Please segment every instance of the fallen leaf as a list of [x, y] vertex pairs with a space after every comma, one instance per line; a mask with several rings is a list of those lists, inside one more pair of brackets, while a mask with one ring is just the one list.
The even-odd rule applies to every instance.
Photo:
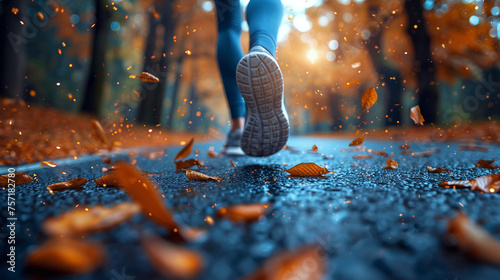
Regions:
[[486, 193], [494, 193], [500, 191], [500, 174], [495, 174], [493, 175], [488, 175], [480, 177], [475, 179], [467, 180], [454, 181], [442, 182], [438, 184], [438, 186], [445, 187], [469, 188], [473, 191], [480, 191]]
[[500, 265], [500, 242], [485, 230], [468, 218], [468, 216], [462, 213], [458, 213], [455, 217], [449, 220], [448, 224], [447, 233], [448, 237], [451, 237], [457, 244], [460, 249], [470, 256], [479, 260], [498, 265]]
[[241, 279], [242, 280], [275, 280], [290, 279], [313, 280], [323, 279], [325, 276], [325, 254], [326, 254], [320, 246], [306, 245], [293, 250], [285, 250], [274, 254], [258, 267], [255, 272]]
[[27, 259], [27, 267], [40, 270], [63, 274], [78, 274], [89, 273], [93, 271], [105, 261], [105, 253], [102, 245], [95, 243], [88, 243], [67, 238], [52, 238], [40, 245], [28, 254]]
[[494, 169], [499, 168], [499, 166], [492, 164], [496, 161], [494, 160], [479, 160], [475, 165], [480, 168], [490, 169]]
[[292, 176], [306, 177], [309, 176], [318, 176], [334, 172], [327, 170], [327, 168], [319, 166], [314, 163], [301, 163], [287, 170], [282, 171], [284, 172], [288, 172]]
[[107, 139], [106, 134], [102, 126], [98, 120], [92, 119], [90, 122], [90, 126], [91, 134], [94, 140], [99, 143], [101, 144], [105, 144], [107, 143]]
[[186, 248], [172, 243], [155, 236], [150, 236], [141, 239], [141, 243], [147, 255], [156, 269], [165, 277], [169, 279], [191, 279], [197, 277], [202, 272], [204, 265], [204, 261], [202, 255], [198, 252], [192, 249]]
[[388, 155], [388, 153], [381, 151], [374, 150], [373, 153], [380, 156], [385, 157], [389, 156]]
[[253, 204], [242, 204], [229, 206], [220, 208], [217, 212], [217, 216], [220, 218], [225, 218], [230, 220], [236, 223], [243, 222], [253, 222], [258, 221], [260, 217], [264, 216], [269, 209], [269, 204], [255, 203]]
[[357, 155], [353, 156], [353, 159], [369, 159], [373, 158], [373, 155], [363, 154], [361, 155]]
[[212, 151], [209, 151], [207, 154], [208, 157], [214, 158], [218, 158], [221, 156], [216, 153]]
[[412, 107], [410, 111], [410, 116], [412, 120], [413, 120], [416, 125], [422, 125], [423, 127], [423, 122], [425, 121], [421, 113], [419, 105]]
[[489, 151], [489, 149], [488, 147], [484, 147], [475, 145], [462, 145], [458, 147], [457, 150], [475, 151], [481, 151], [485, 152]]
[[348, 145], [350, 146], [358, 146], [364, 143], [364, 134], [361, 135], [361, 136], [354, 140]]
[[54, 192], [61, 191], [69, 189], [79, 188], [86, 184], [86, 182], [89, 180], [81, 177], [79, 177], [66, 182], [62, 182], [54, 183], [52, 184], [47, 186], [47, 188], [50, 192]]
[[[94, 182], [96, 186], [109, 187], [120, 187], [120, 186], [117, 180], [117, 176], [116, 172], [112, 172], [110, 173], [104, 174], [103, 176], [95, 180], [94, 181]], [[115, 166], [115, 170], [117, 169]]]
[[34, 180], [33, 179], [29, 174], [21, 172], [14, 172], [16, 173], [11, 173], [5, 174], [0, 176], [0, 187], [6, 187], [10, 184], [16, 183], [15, 184], [15, 186], [17, 186], [25, 184], [30, 182]]
[[99, 205], [87, 208], [81, 207], [64, 213], [59, 216], [46, 219], [42, 224], [42, 228], [45, 234], [53, 236], [77, 236], [89, 233], [106, 230], [114, 227], [130, 219], [136, 214], [140, 212], [140, 208], [137, 204], [129, 202], [123, 202], [110, 207], [106, 207]]
[[41, 164], [40, 165], [41, 167], [46, 166], [54, 168], [58, 165], [54, 162], [47, 161], [43, 161], [39, 163]]
[[393, 157], [393, 155], [391, 155], [391, 157], [387, 159], [386, 164], [388, 165], [386, 166], [381, 167], [384, 169], [396, 169], [398, 167], [398, 163], [392, 159]]
[[137, 78], [143, 82], [150, 82], [157, 83], [159, 82], [159, 78], [147, 72], [142, 72], [141, 75], [137, 76], [139, 77]]
[[107, 164], [111, 164], [112, 163], [112, 159], [108, 157], [103, 157], [102, 160], [103, 163]]
[[230, 160], [230, 162], [233, 168], [237, 168], [238, 167], [234, 164], [233, 160]]
[[439, 173], [444, 172], [451, 173], [451, 171], [445, 168], [438, 167], [434, 168], [430, 166], [428, 166], [426, 167], [428, 172], [431, 173]]
[[376, 103], [378, 97], [376, 91], [374, 87], [369, 87], [364, 93], [361, 100], [361, 104], [364, 109], [363, 111], [368, 110]]
[[426, 152], [421, 152], [413, 153], [412, 151], [411, 155], [414, 157], [427, 157], [431, 155], [433, 153], [429, 151], [424, 151]]
[[187, 159], [189, 160], [181, 161], [183, 160], [174, 161], [174, 162], [176, 166], [176, 172], [178, 172], [196, 165], [199, 166], [203, 166], [203, 165], [199, 160], [195, 159]]
[[197, 181], [205, 181], [212, 180], [219, 181], [219, 178], [217, 177], [208, 176], [208, 175], [195, 171], [191, 170], [185, 170], [186, 172], [186, 176], [188, 180]]
[[318, 150], [318, 149], [317, 145], [313, 145], [312, 150], [312, 151], [317, 152]]
[[175, 156], [174, 161], [176, 160], [185, 158], [191, 154], [192, 149], [194, 141], [194, 138], [193, 138], [178, 152], [179, 153]]

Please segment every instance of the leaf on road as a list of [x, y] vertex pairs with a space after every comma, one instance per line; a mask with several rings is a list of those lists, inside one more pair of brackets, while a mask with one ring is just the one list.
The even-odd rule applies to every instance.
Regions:
[[353, 156], [353, 159], [371, 159], [375, 156], [372, 155], [364, 154], [360, 155], [357, 155]]
[[51, 193], [54, 192], [83, 187], [89, 179], [79, 177], [66, 182], [60, 182], [52, 184], [47, 186], [47, 188]]
[[293, 250], [286, 250], [276, 253], [266, 260], [264, 262], [258, 269], [251, 274], [241, 279], [242, 280], [258, 280], [265, 279], [270, 280], [287, 279], [316, 280], [325, 278], [325, 271], [324, 254], [326, 254], [320, 246], [306, 245]]
[[105, 259], [105, 252], [102, 245], [95, 243], [88, 243], [67, 238], [52, 238], [40, 245], [32, 251], [31, 251], [27, 257], [27, 267], [34, 269], [63, 274], [78, 274], [89, 273], [93, 271], [103, 263]]
[[238, 167], [234, 164], [233, 160], [230, 160], [230, 162], [233, 168], [237, 168]]
[[64, 213], [59, 216], [46, 219], [42, 224], [42, 228], [45, 234], [55, 236], [77, 236], [89, 233], [106, 230], [114, 227], [128, 220], [136, 214], [140, 212], [140, 208], [137, 204], [129, 202], [124, 202], [110, 207], [106, 207], [99, 205], [87, 208], [81, 207]]
[[381, 167], [384, 169], [395, 169], [399, 166], [398, 165], [397, 161], [393, 160], [393, 155], [391, 155], [391, 157], [387, 159], [386, 164], [386, 166]]
[[183, 171], [181, 170], [187, 169], [196, 165], [200, 167], [204, 165], [198, 160], [196, 159], [188, 159], [188, 160], [181, 161], [183, 160], [174, 161], [174, 162], [176, 166], [176, 172]]
[[142, 72], [141, 75], [137, 76], [139, 77], [137, 78], [143, 82], [150, 82], [157, 83], [159, 82], [159, 78], [158, 78], [152, 74], [147, 72]]
[[[15, 186], [17, 186], [25, 184], [30, 182], [34, 180], [33, 179], [29, 174], [21, 172], [15, 172], [17, 173], [13, 173], [5, 174], [0, 176], [0, 187], [6, 187], [14, 182], [15, 182]], [[9, 181], [10, 178], [10, 183]]]
[[212, 151], [209, 151], [207, 154], [208, 157], [215, 158], [221, 158], [219, 157], [221, 156], [216, 153]]
[[430, 166], [428, 166], [426, 167], [428, 172], [431, 173], [439, 173], [444, 172], [451, 173], [451, 171], [445, 168], [438, 167], [434, 168]]
[[383, 151], [380, 151], [374, 150], [373, 153], [380, 156], [385, 157], [389, 156], [387, 155], [389, 154]]
[[350, 146], [358, 146], [364, 143], [364, 134], [361, 135], [361, 136], [354, 140], [348, 145]]
[[427, 157], [433, 154], [432, 153], [431, 151], [424, 151], [426, 152], [421, 152], [413, 153], [412, 151], [411, 155], [414, 157]]
[[376, 91], [374, 87], [369, 87], [364, 93], [361, 100], [361, 104], [364, 109], [363, 111], [368, 110], [376, 103], [378, 97]]
[[475, 179], [467, 180], [454, 181], [442, 182], [438, 184], [438, 186], [445, 187], [469, 188], [473, 191], [481, 191], [485, 193], [494, 193], [500, 191], [500, 174], [495, 174], [493, 175], [488, 175], [480, 177]]
[[92, 138], [97, 142], [101, 144], [105, 144], [107, 143], [107, 139], [106, 134], [102, 126], [98, 120], [92, 119], [90, 122], [90, 126], [91, 134]]
[[494, 160], [479, 160], [475, 165], [480, 168], [490, 169], [494, 169], [499, 168], [499, 166], [492, 164], [496, 161]]
[[500, 265], [500, 242], [478, 225], [469, 219], [468, 216], [462, 213], [458, 213], [454, 218], [450, 219], [448, 223], [447, 234], [448, 238], [451, 238], [453, 242], [457, 244], [460, 249], [470, 256], [479, 260], [497, 265]]
[[318, 176], [334, 172], [327, 170], [327, 168], [319, 166], [314, 163], [301, 163], [287, 170], [282, 171], [284, 172], [288, 172], [292, 176], [306, 177], [307, 176]]
[[185, 158], [190, 155], [193, 147], [194, 139], [193, 137], [178, 153], [175, 157], [174, 160], [174, 161], [176, 160]]
[[[94, 181], [94, 182], [96, 186], [109, 187], [114, 187], [119, 188], [120, 186], [117, 180], [117, 176], [116, 172], [113, 172], [105, 174], [103, 176], [95, 180]], [[115, 166], [114, 170], [118, 169]]]
[[242, 204], [229, 206], [220, 208], [217, 212], [217, 216], [220, 218], [225, 218], [230, 220], [236, 223], [241, 222], [253, 222], [258, 221], [260, 217], [264, 216], [269, 209], [269, 204], [253, 203], [255, 204]]
[[317, 152], [318, 150], [318, 149], [317, 145], [313, 145], [312, 150], [312, 151]]
[[42, 161], [41, 163], [40, 161], [40, 166], [42, 167], [46, 166], [54, 168], [58, 166], [57, 165], [55, 162], [46, 161]]
[[204, 261], [202, 255], [197, 251], [177, 245], [162, 239], [156, 236], [148, 236], [141, 239], [141, 244], [154, 267], [165, 277], [169, 279], [192, 279], [198, 276], [202, 272], [204, 265]]
[[207, 181], [212, 180], [219, 181], [219, 178], [217, 177], [208, 176], [208, 175], [198, 172], [191, 170], [185, 170], [186, 172], [186, 176], [188, 180], [197, 181]]
[[412, 107], [410, 111], [410, 116], [412, 120], [413, 120], [416, 125], [422, 125], [423, 127], [423, 122], [425, 121], [421, 113], [419, 105]]

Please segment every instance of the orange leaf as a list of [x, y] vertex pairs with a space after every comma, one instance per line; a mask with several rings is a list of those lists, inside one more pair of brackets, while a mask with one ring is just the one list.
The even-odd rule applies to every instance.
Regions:
[[[105, 187], [115, 187], [119, 188], [120, 187], [117, 180], [117, 176], [116, 172], [112, 172], [110, 173], [104, 174], [103, 176], [95, 180], [94, 181], [95, 185]], [[118, 168], [114, 167], [115, 170]], [[110, 170], [106, 170], [106, 172], [108, 171]]]
[[86, 182], [89, 180], [81, 177], [79, 177], [66, 182], [61, 182], [52, 184], [46, 187], [51, 192], [61, 191], [69, 189], [79, 188], [86, 184]]
[[359, 79], [355, 79], [351, 80], [352, 81], [346, 83], [343, 87], [343, 89], [346, 89], [358, 84], [359, 84]]
[[255, 204], [242, 204], [225, 207], [220, 208], [217, 212], [217, 216], [221, 218], [226, 218], [236, 223], [241, 222], [253, 222], [258, 221], [260, 217], [264, 216], [269, 209], [269, 204], [253, 203]]
[[189, 168], [196, 165], [198, 166], [202, 166], [202, 164], [199, 160], [195, 159], [187, 159], [189, 160], [181, 161], [174, 161], [174, 162], [176, 166], [176, 172]]
[[439, 173], [444, 172], [451, 173], [451, 171], [445, 168], [438, 167], [434, 168], [430, 166], [428, 166], [426, 167], [429, 173]]
[[88, 233], [110, 229], [128, 220], [136, 214], [140, 212], [140, 208], [136, 203], [125, 202], [109, 207], [105, 207], [99, 205], [87, 208], [81, 207], [64, 213], [57, 217], [52, 217], [45, 220], [42, 225], [42, 229], [47, 235], [58, 236], [62, 235], [66, 236], [70, 235], [74, 236], [83, 235]]
[[219, 178], [217, 177], [208, 176], [208, 175], [198, 172], [191, 170], [185, 170], [186, 172], [186, 176], [188, 180], [197, 181], [205, 181], [212, 180], [219, 181]]
[[103, 248], [101, 245], [93, 243], [87, 243], [67, 238], [54, 238], [45, 242], [30, 252], [27, 258], [27, 266], [30, 268], [53, 272], [63, 274], [73, 274], [88, 273], [93, 271], [105, 261], [105, 253]]
[[364, 93], [361, 100], [361, 104], [364, 109], [363, 111], [368, 110], [376, 103], [378, 96], [374, 87], [369, 87]]
[[318, 149], [317, 145], [313, 145], [312, 150], [312, 151], [317, 152], [318, 150]]
[[147, 236], [140, 241], [147, 255], [156, 269], [165, 277], [169, 279], [191, 279], [197, 277], [202, 272], [204, 265], [204, 261], [202, 255], [198, 252], [192, 249], [186, 248], [180, 246], [164, 240], [156, 236]]
[[419, 105], [412, 107], [410, 111], [410, 115], [411, 119], [415, 122], [416, 125], [423, 125], [424, 120], [425, 121], [421, 113]]
[[411, 155], [414, 157], [427, 157], [431, 155], [433, 153], [430, 151], [426, 151], [424, 152], [413, 153], [412, 151]]
[[212, 151], [209, 151], [207, 154], [208, 157], [214, 158], [218, 158], [221, 156], [216, 153]]
[[15, 173], [11, 173], [5, 174], [0, 176], [0, 187], [6, 187], [10, 184], [16, 183], [15, 184], [15, 186], [17, 186], [25, 184], [30, 182], [34, 180], [33, 179], [29, 174], [21, 172], [17, 172]]
[[499, 168], [499, 166], [492, 164], [496, 161], [494, 160], [479, 160], [475, 165], [480, 168], [490, 169], [494, 169]]
[[37, 16], [40, 21], [43, 21], [44, 20], [44, 16], [41, 12], [37, 12]]
[[319, 166], [314, 163], [301, 163], [287, 170], [282, 171], [284, 172], [288, 172], [292, 176], [306, 177], [309, 176], [318, 176], [334, 172], [327, 170], [327, 168]]
[[194, 138], [192, 138], [178, 153], [175, 157], [174, 160], [182, 159], [190, 155], [190, 153], [191, 153], [194, 141]]
[[106, 134], [103, 128], [98, 120], [92, 119], [90, 122], [90, 126], [91, 134], [95, 141], [96, 141], [101, 144], [105, 144], [107, 143], [107, 139]]
[[455, 217], [449, 220], [448, 224], [447, 235], [453, 238], [453, 241], [455, 241], [460, 249], [470, 256], [479, 260], [498, 265], [500, 265], [500, 242], [478, 225], [469, 219], [467, 215], [459, 213]]
[[40, 165], [41, 167], [46, 166], [54, 168], [58, 165], [54, 162], [47, 161], [43, 161], [39, 163], [41, 164]]
[[364, 143], [364, 134], [361, 135], [361, 136], [354, 140], [348, 145], [350, 146], [358, 146]]
[[143, 82], [152, 82], [157, 83], [159, 82], [159, 78], [147, 72], [142, 72], [140, 76], [137, 78]]
[[234, 164], [233, 160], [230, 160], [230, 162], [233, 168], [237, 168], [238, 167]]
[[386, 166], [381, 167], [384, 169], [396, 169], [398, 167], [398, 163], [392, 159], [393, 157], [393, 155], [391, 155], [391, 157], [387, 159], [386, 164], [388, 165]]
[[388, 155], [388, 153], [381, 151], [374, 150], [373, 153], [380, 156], [385, 157], [389, 156]]
[[442, 182], [438, 184], [438, 186], [445, 187], [450, 187], [469, 188], [473, 191], [481, 191], [485, 193], [492, 193], [500, 191], [500, 174], [496, 174], [492, 175], [488, 175], [484, 176], [474, 179], [468, 180], [454, 181]]

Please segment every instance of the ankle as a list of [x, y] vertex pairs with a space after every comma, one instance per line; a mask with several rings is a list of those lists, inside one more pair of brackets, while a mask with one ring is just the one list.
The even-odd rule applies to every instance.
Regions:
[[231, 131], [239, 130], [244, 128], [245, 120], [244, 116], [239, 118], [236, 118], [231, 120]]
[[273, 56], [271, 52], [262, 46], [258, 45], [256, 45], [251, 48], [249, 52], [251, 53], [254, 52], [263, 52], [268, 54], [272, 56]]

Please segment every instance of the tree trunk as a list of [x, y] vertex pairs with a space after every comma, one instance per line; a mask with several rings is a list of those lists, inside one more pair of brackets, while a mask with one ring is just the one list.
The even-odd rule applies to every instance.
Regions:
[[436, 122], [438, 111], [438, 89], [436, 84], [434, 64], [432, 60], [431, 47], [431, 41], [427, 30], [426, 21], [424, 17], [422, 4], [420, 0], [405, 0], [405, 6], [408, 16], [408, 27], [407, 31], [411, 38], [414, 48], [415, 53], [414, 70], [413, 72], [417, 80], [417, 92], [419, 96], [419, 104], [422, 114], [426, 120], [431, 123]]
[[[27, 30], [22, 29], [27, 28], [30, 23], [24, 14], [27, 8], [27, 1], [9, 0], [4, 0], [2, 3], [2, 12], [0, 20], [0, 68], [0, 96], [15, 98], [22, 98], [25, 94], [25, 86], [24, 81], [26, 61], [26, 44], [30, 36]], [[18, 9], [17, 15], [12, 12], [13, 6]], [[20, 25], [22, 19], [25, 25]]]
[[83, 101], [82, 111], [84, 111], [94, 115], [100, 115], [102, 102], [104, 93], [104, 87], [106, 76], [105, 58], [107, 41], [110, 31], [110, 24], [111, 14], [109, 10], [106, 6], [107, 0], [95, 0], [95, 12], [96, 20], [94, 28], [94, 36], [92, 48], [92, 54], [90, 68]]

